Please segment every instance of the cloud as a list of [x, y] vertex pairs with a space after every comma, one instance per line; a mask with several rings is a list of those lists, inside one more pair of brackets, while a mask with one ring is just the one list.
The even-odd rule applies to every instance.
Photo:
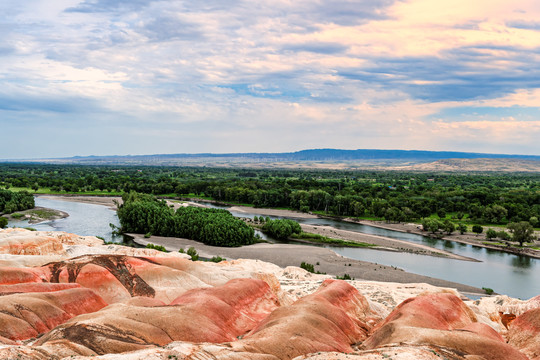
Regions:
[[[92, 114], [103, 120], [99, 124], [112, 134], [131, 134], [137, 141], [118, 140], [118, 145], [104, 145], [103, 153], [142, 153], [138, 146], [144, 142], [148, 152], [261, 151], [284, 151], [310, 147], [392, 147], [483, 151], [497, 148], [473, 123], [485, 124], [484, 130], [497, 135], [496, 128], [501, 126], [520, 141], [522, 151], [540, 153], [540, 145], [529, 136], [536, 128], [540, 98], [540, 38], [538, 34], [539, 3], [532, 0], [435, 2], [431, 0], [311, 0], [259, 2], [243, 0], [220, 1], [116, 0], [60, 0], [53, 2], [37, 0], [0, 5], [0, 26], [5, 40], [0, 48], [0, 76], [3, 86], [0, 97], [3, 124], [8, 132], [20, 118], [30, 125], [38, 113], [42, 122], [70, 121], [82, 128], [93, 122]], [[422, 133], [437, 133], [438, 141], [427, 138]], [[460, 131], [467, 135], [458, 142], [452, 140]], [[515, 118], [513, 127], [500, 119]], [[100, 135], [89, 131], [96, 143]]]
[[159, 16], [150, 20], [149, 22], [143, 25], [143, 33], [148, 36], [151, 40], [159, 42], [162, 41], [178, 40], [195, 41], [205, 41], [203, 32], [200, 27], [196, 24], [180, 17], [170, 14], [163, 16]]
[[135, 11], [140, 10], [148, 6], [153, 0], [87, 0], [80, 3], [77, 6], [68, 8], [64, 11], [69, 12], [93, 13], [108, 12]]

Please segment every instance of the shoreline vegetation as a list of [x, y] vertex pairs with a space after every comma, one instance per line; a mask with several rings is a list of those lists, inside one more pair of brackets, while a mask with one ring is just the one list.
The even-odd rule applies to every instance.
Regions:
[[[370, 220], [360, 220], [347, 217], [326, 216], [285, 209], [259, 208], [248, 206], [230, 204], [220, 201], [196, 198], [178, 198], [168, 203], [176, 208], [183, 206], [203, 206], [199, 202], [232, 206], [229, 210], [237, 212], [248, 212], [263, 216], [286, 217], [300, 219], [307, 219], [326, 218], [376, 227], [384, 229], [407, 233], [412, 233], [428, 237], [433, 234], [420, 230], [420, 224], [403, 222], [399, 223], [389, 223], [384, 221]], [[449, 252], [414, 243], [372, 235], [337, 229], [333, 228], [329, 229], [322, 226], [316, 226], [301, 224], [304, 231], [331, 238], [348, 241], [367, 243], [373, 245], [372, 249], [407, 252], [435, 256], [450, 257], [462, 260], [477, 261], [466, 257], [456, 255]], [[529, 248], [510, 248], [505, 245], [490, 244], [484, 234], [479, 235], [469, 232], [461, 234], [457, 231], [453, 234], [434, 238], [438, 239], [456, 242], [508, 253], [540, 259], [540, 250]], [[72, 201], [103, 205], [115, 210], [117, 202], [121, 201], [121, 197], [111, 196], [66, 194], [68, 195], [58, 195], [54, 194], [48, 195], [40, 194], [35, 196], [54, 198], [61, 198], [67, 201]]]

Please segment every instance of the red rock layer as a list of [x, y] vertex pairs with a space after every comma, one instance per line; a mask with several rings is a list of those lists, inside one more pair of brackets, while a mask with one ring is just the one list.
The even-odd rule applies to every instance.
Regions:
[[299, 300], [292, 305], [279, 308], [275, 311], [243, 339], [231, 344], [232, 348], [237, 351], [273, 355], [280, 359], [291, 359], [297, 356], [314, 352], [331, 351], [352, 352], [351, 345], [365, 339], [369, 330], [374, 324], [367, 300], [353, 287], [344, 281], [338, 280], [326, 280], [316, 292]]
[[540, 308], [531, 310], [516, 318], [511, 324], [507, 335], [509, 344], [520, 350], [528, 356], [532, 360], [540, 360]]
[[0, 296], [4, 295], [20, 293], [32, 293], [51, 292], [82, 287], [78, 284], [74, 283], [73, 284], [69, 283], [64, 284], [56, 283], [34, 282], [36, 283], [22, 283], [6, 285], [0, 285]]
[[393, 344], [431, 345], [451, 349], [460, 355], [477, 356], [481, 359], [500, 360], [527, 360], [525, 356], [505, 343], [494, 331], [486, 325], [475, 323], [476, 319], [471, 310], [455, 295], [446, 293], [441, 293], [421, 296], [404, 301], [379, 325], [373, 333], [363, 344], [364, 349], [374, 349]]
[[20, 235], [0, 237], [0, 253], [18, 255], [36, 255], [59, 254], [64, 252], [63, 246], [59, 240], [53, 237], [45, 236], [25, 235], [24, 233]]
[[135, 350], [154, 345], [164, 345], [173, 341], [206, 342], [217, 343], [233, 341], [254, 327], [262, 319], [278, 306], [278, 300], [264, 281], [252, 279], [235, 279], [220, 287], [191, 290], [177, 299], [169, 306], [157, 306], [151, 302], [151, 307], [121, 304], [114, 304], [96, 313], [83, 315], [73, 319], [43, 336], [35, 345], [49, 347], [57, 341], [61, 340], [80, 345], [98, 354], [116, 353]]
[[[125, 301], [137, 296], [155, 297], [167, 303], [186, 291], [195, 288], [209, 286], [189, 273], [168, 266], [164, 266], [158, 263], [152, 258], [142, 258], [119, 255], [87, 255], [59, 262], [50, 263], [40, 269], [47, 281], [54, 283], [77, 283], [84, 287], [92, 289], [110, 303]], [[175, 258], [170, 261], [174, 263], [193, 262], [181, 258]]]
[[35, 270], [35, 269], [12, 267], [0, 267], [0, 285], [5, 285], [25, 283], [33, 283], [46, 282], [49, 280], [42, 273], [40, 269]]
[[101, 298], [92, 291], [88, 289], [76, 288], [47, 293], [14, 294], [10, 295], [0, 296], [0, 337], [4, 337], [12, 340], [22, 340], [34, 337], [40, 334], [48, 331], [77, 315], [96, 311], [108, 305]]

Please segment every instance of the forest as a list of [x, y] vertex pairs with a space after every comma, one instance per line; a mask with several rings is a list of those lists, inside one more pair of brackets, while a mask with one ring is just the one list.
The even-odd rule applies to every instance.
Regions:
[[34, 208], [35, 205], [34, 200], [34, 196], [30, 192], [24, 191], [16, 192], [5, 190], [0, 189], [0, 214], [10, 214], [17, 211], [21, 211]]
[[174, 211], [164, 200], [160, 200], [151, 195], [132, 192], [123, 195], [123, 203], [118, 208], [117, 214], [121, 225], [120, 231], [124, 233], [139, 233], [153, 235], [188, 238], [215, 246], [238, 246], [255, 243], [254, 230], [243, 221], [235, 217], [227, 210], [195, 207], [181, 207]]
[[540, 174], [530, 173], [435, 173], [394, 171], [340, 170], [244, 169], [152, 166], [100, 166], [21, 164], [0, 164], [0, 189], [26, 190], [38, 193], [74, 193], [96, 195], [119, 195], [133, 191], [166, 197], [211, 199], [222, 202], [259, 207], [285, 208], [320, 214], [392, 221], [418, 221], [432, 217], [487, 225], [526, 221], [538, 228], [540, 213]]

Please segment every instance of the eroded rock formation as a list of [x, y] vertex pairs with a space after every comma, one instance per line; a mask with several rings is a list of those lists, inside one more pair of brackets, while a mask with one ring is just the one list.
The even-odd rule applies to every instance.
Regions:
[[163, 253], [150, 249], [134, 249], [104, 244], [98, 238], [53, 232], [43, 233], [9, 229], [0, 232], [0, 359], [146, 359], [226, 359], [273, 360], [284, 359], [441, 360], [540, 360], [540, 297], [524, 301], [503, 296], [495, 296], [465, 303], [455, 290], [441, 289], [425, 284], [396, 284], [360, 281], [331, 280], [329, 275], [314, 275], [294, 266], [283, 269], [271, 264], [253, 260], [239, 260], [216, 263], [192, 262], [180, 253]]

